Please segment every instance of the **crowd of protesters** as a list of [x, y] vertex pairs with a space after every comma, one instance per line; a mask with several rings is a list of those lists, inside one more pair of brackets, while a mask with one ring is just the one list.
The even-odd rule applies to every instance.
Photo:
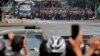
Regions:
[[[53, 36], [47, 39], [44, 39], [40, 45], [39, 52], [39, 56], [100, 56], [100, 36], [91, 36], [91, 37], [88, 41], [87, 39], [87, 44], [84, 43], [83, 33], [79, 31], [75, 37], [74, 39], [72, 36], [68, 38], [70, 39], [65, 39], [60, 36]], [[30, 56], [30, 55], [27, 45], [27, 39], [28, 39], [26, 35], [25, 34], [23, 35], [16, 35], [12, 32], [10, 32], [6, 35], [3, 36], [5, 37], [3, 38], [8, 39], [9, 43], [8, 42], [8, 47], [10, 47], [10, 50], [15, 54], [9, 53], [12, 54], [7, 56], [11, 56]], [[5, 48], [6, 48], [2, 42], [1, 41], [0, 39], [0, 55], [2, 56], [6, 56], [5, 53]], [[19, 52], [23, 49], [24, 49], [24, 53], [23, 55]], [[77, 32], [73, 33], [76, 34], [76, 33]]]
[[[100, 54], [99, 54], [96, 54], [97, 51], [99, 53], [100, 49], [100, 39], [98, 36], [97, 38], [95, 37], [88, 40], [88, 44], [87, 45], [88, 47], [86, 51], [84, 47], [81, 49], [80, 45], [81, 46], [83, 42], [83, 36], [82, 32], [79, 32], [76, 38], [76, 39], [69, 38], [68, 41], [68, 42], [65, 42], [67, 41], [62, 38], [58, 36], [54, 36], [48, 39], [49, 40], [44, 40], [41, 45], [40, 48], [40, 56], [100, 56]], [[84, 54], [83, 51], [83, 50], [85, 50]], [[71, 45], [70, 46], [70, 47], [67, 46]], [[67, 43], [69, 42], [69, 44]]]
[[53, 20], [51, 19], [58, 20], [82, 20], [80, 19], [86, 20], [94, 17], [94, 11], [90, 9], [82, 9], [76, 8], [65, 10], [66, 9], [56, 8], [41, 8], [43, 9], [38, 9], [38, 12], [36, 8], [35, 10], [33, 9], [34, 12], [36, 9], [36, 13], [35, 11], [34, 14], [38, 13], [38, 17], [42, 19], [43, 20]]
[[[39, 52], [39, 56], [97, 56], [96, 52], [100, 53], [99, 50], [100, 52], [100, 37], [98, 36], [92, 38], [88, 40], [87, 44], [88, 48], [86, 48], [86, 51], [83, 46], [81, 50], [81, 46], [83, 43], [83, 33], [81, 32], [80, 31], [74, 40], [71, 36], [67, 41], [69, 42], [66, 42], [66, 39], [63, 38], [59, 36], [52, 36], [51, 38], [44, 40], [43, 41], [40, 46]], [[21, 36], [17, 36], [13, 33], [12, 32], [8, 33], [5, 37], [6, 38], [9, 40], [8, 47], [10, 47], [12, 51], [13, 53], [14, 51], [14, 54], [10, 53], [12, 55], [7, 55], [9, 56], [30, 56], [29, 51], [27, 45], [27, 39], [26, 35]], [[0, 54], [2, 56], [7, 56], [5, 54], [5, 50], [6, 48], [4, 43], [3, 41], [2, 43], [0, 39]], [[20, 50], [21, 52], [22, 48], [24, 48], [24, 53], [26, 54], [22, 55], [21, 55]], [[84, 49], [85, 51], [83, 54]], [[98, 55], [100, 56], [100, 54]], [[68, 47], [69, 46], [71, 47]]]

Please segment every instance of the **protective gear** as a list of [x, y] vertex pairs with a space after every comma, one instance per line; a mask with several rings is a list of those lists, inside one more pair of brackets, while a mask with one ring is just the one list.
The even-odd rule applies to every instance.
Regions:
[[48, 40], [46, 46], [48, 53], [65, 53], [66, 48], [66, 44], [64, 39], [59, 36], [54, 36], [49, 39]]

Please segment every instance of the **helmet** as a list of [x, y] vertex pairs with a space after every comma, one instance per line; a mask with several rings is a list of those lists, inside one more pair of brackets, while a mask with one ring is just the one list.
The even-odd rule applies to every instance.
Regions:
[[54, 36], [50, 38], [49, 38], [46, 45], [47, 51], [50, 53], [61, 53], [65, 52], [66, 48], [66, 44], [64, 39], [59, 36]]

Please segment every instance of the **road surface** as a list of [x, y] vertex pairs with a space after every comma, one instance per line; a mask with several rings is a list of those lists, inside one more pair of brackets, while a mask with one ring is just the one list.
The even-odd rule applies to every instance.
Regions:
[[45, 34], [49, 37], [53, 36], [54, 35], [58, 35], [62, 36], [71, 35], [71, 25], [74, 24], [79, 24], [80, 26], [80, 31], [82, 31], [84, 35], [100, 35], [100, 23], [98, 22], [84, 21], [32, 21], [30, 22], [25, 23], [21, 23], [15, 24], [17, 23], [7, 24], [0, 24], [0, 31], [5, 30], [18, 29], [24, 29], [24, 26], [27, 25], [35, 25], [41, 28]]

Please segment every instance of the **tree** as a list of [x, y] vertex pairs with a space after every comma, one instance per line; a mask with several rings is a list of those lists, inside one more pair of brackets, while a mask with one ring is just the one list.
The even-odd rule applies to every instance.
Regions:
[[70, 6], [75, 7], [85, 8], [86, 4], [85, 6], [86, 2], [86, 0], [64, 0], [67, 1], [67, 2]]
[[4, 3], [6, 3], [10, 0], [3, 0]]

